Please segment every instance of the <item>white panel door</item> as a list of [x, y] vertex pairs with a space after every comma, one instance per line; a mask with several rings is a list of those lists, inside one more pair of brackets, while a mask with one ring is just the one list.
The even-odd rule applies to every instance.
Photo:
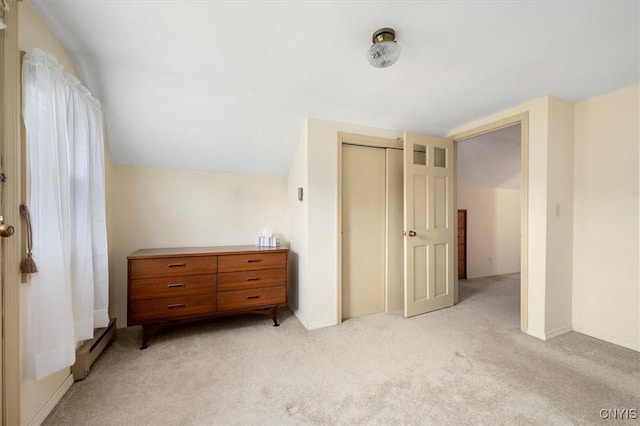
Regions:
[[404, 309], [406, 318], [412, 316], [452, 306], [454, 302], [455, 265], [454, 260], [456, 216], [454, 209], [454, 145], [453, 140], [414, 134], [404, 133], [404, 226], [405, 298]]

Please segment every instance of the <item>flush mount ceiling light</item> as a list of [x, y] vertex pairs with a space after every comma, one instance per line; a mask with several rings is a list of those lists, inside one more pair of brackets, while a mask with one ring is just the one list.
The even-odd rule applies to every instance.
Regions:
[[391, 28], [383, 28], [374, 32], [372, 37], [373, 45], [368, 49], [367, 54], [368, 60], [371, 65], [377, 68], [385, 68], [394, 64], [399, 58], [401, 49], [395, 40], [395, 31]]

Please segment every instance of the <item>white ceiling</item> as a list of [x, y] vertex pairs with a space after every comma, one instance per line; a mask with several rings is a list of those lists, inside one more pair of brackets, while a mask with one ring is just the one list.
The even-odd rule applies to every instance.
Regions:
[[[640, 3], [636, 1], [491, 1], [378, 1], [335, 1], [274, 2], [31, 0], [33, 5], [70, 51], [83, 81], [103, 103], [109, 143], [115, 163], [250, 173], [287, 174], [307, 116], [389, 129], [404, 130], [440, 136], [465, 123], [548, 93], [573, 102], [639, 82], [639, 51]], [[364, 57], [374, 30], [387, 26], [394, 27], [403, 52], [398, 63], [388, 69], [373, 69]]]
[[504, 189], [519, 189], [521, 181], [521, 127], [519, 124], [462, 141], [457, 144], [457, 173], [459, 186], [503, 188]]

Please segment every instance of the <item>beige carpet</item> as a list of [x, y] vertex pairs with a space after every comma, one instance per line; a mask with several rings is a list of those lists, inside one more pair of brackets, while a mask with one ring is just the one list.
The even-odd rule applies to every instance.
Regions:
[[44, 424], [85, 425], [176, 425], [397, 424], [577, 424], [612, 423], [600, 419], [600, 409], [640, 409], [640, 353], [572, 332], [546, 342], [519, 333], [519, 275], [510, 275], [460, 282], [461, 302], [455, 307], [408, 319], [398, 314], [378, 314], [346, 321], [339, 326], [308, 332], [287, 309], [280, 313], [282, 327], [272, 327], [268, 318], [257, 316], [235, 317], [171, 328], [160, 333], [147, 350], [139, 351], [141, 331], [138, 327], [119, 331], [118, 339], [101, 357], [86, 380], [74, 384]]

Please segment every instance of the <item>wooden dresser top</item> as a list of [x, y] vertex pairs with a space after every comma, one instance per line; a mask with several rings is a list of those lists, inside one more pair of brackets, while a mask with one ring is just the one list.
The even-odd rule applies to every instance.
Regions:
[[165, 248], [141, 249], [129, 255], [126, 259], [142, 259], [162, 256], [167, 257], [203, 256], [210, 255], [215, 255], [238, 254], [243, 253], [247, 254], [269, 252], [285, 252], [289, 250], [287, 247], [258, 247], [251, 245], [245, 245], [241, 246], [221, 246], [199, 247]]

